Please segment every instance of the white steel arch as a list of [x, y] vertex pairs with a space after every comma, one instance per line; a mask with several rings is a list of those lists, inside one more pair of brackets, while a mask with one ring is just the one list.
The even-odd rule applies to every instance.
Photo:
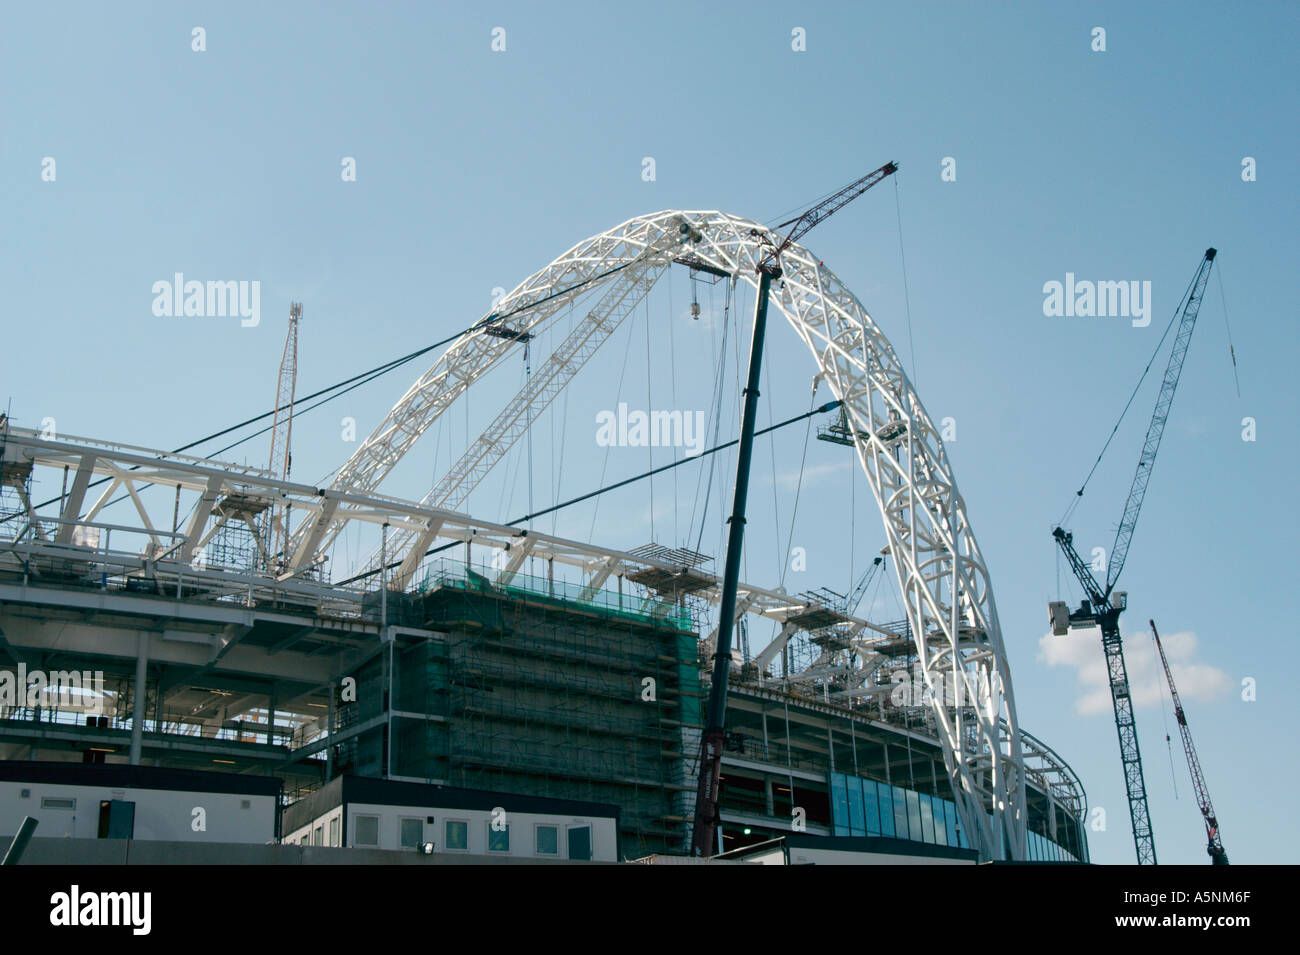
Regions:
[[[1023, 759], [1010, 675], [989, 577], [938, 432], [911, 385], [894, 350], [856, 297], [812, 253], [794, 243], [782, 253], [783, 279], [772, 286], [770, 304], [781, 311], [812, 352], [826, 383], [845, 408], [859, 461], [878, 504], [956, 800], [970, 841], [985, 858], [1026, 858], [1026, 817]], [[490, 315], [455, 342], [413, 386], [341, 470], [332, 488], [357, 493], [372, 491], [431, 424], [479, 376], [506, 355], [522, 334], [537, 335], [575, 298], [607, 283], [610, 288], [567, 340], [570, 350], [541, 385], [530, 382], [479, 440], [479, 457], [453, 465], [452, 493], [458, 503], [522, 432], [518, 409], [529, 406], [537, 413], [560, 391], [674, 260], [725, 272], [757, 287], [756, 265], [779, 239], [756, 222], [716, 211], [665, 211], [632, 219], [580, 243], [513, 289]], [[294, 535], [293, 570], [317, 558], [348, 517], [327, 507], [302, 522]], [[389, 541], [386, 557], [403, 562], [394, 582], [402, 586], [439, 529], [432, 524], [424, 534], [407, 528]], [[447, 502], [449, 481], [443, 480], [421, 503], [434, 508]]]

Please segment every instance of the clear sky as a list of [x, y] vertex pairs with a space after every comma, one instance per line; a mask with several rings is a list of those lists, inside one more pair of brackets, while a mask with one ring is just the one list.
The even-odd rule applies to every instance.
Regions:
[[[1124, 577], [1139, 725], [1160, 861], [1205, 862], [1199, 819], [1167, 702], [1162, 713], [1146, 619], [1165, 633], [1233, 862], [1300, 862], [1294, 649], [1297, 435], [1297, 49], [1300, 9], [1294, 3], [743, 4], [3, 4], [0, 17], [0, 278], [5, 294], [0, 393], [18, 423], [170, 449], [271, 407], [289, 300], [303, 301], [300, 394], [448, 336], [485, 314], [496, 286], [510, 288], [578, 241], [638, 214], [669, 208], [720, 209], [768, 222], [893, 159], [903, 170], [804, 240], [858, 295], [910, 367], [929, 413], [956, 425], [947, 449], [993, 578], [1022, 723], [1073, 765], [1108, 824], [1090, 837], [1095, 862], [1131, 862], [1134, 853], [1097, 635], [1047, 638], [1046, 601], [1079, 598], [1048, 536], [1101, 447], [1207, 246], [1220, 251]], [[614, 407], [709, 409], [723, 320], [721, 288], [701, 287], [702, 321], [689, 318], [690, 282], [681, 272], [665, 282], [533, 430], [533, 496], [538, 507], [649, 467], [646, 449], [598, 447], [593, 412]], [[773, 587], [781, 579], [787, 538], [808, 552], [808, 570], [784, 574], [787, 588], [848, 587], [885, 538], [867, 488], [839, 446], [811, 441], [791, 535], [805, 431], [798, 426], [758, 445], [744, 579]], [[647, 485], [557, 517], [557, 532], [613, 546], [694, 545], [701, 523], [695, 464]], [[425, 366], [418, 362], [301, 418], [295, 426], [294, 477], [320, 481], [352, 453], [339, 421], [353, 416], [363, 438]], [[1083, 550], [1111, 545], [1164, 362], [1163, 354], [1070, 523]], [[417, 498], [521, 381], [517, 359], [475, 387], [471, 400], [431, 431], [382, 490]], [[193, 279], [261, 282], [261, 322], [155, 317], [153, 284], [180, 272]], [[1152, 320], [1045, 317], [1043, 285], [1076, 279], [1151, 282]], [[814, 364], [787, 327], [772, 329], [761, 423], [806, 411]], [[527, 509], [527, 459], [521, 449], [469, 499], [476, 516], [510, 519]], [[720, 558], [730, 459], [719, 458], [701, 549]], [[720, 430], [734, 434], [736, 368], [732, 355]], [[899, 616], [897, 598], [884, 589], [868, 610], [880, 620]], [[365, 557], [366, 542], [344, 538], [336, 563]], [[230, 453], [241, 460], [265, 460], [265, 438]], [[1228, 352], [1225, 301], [1240, 371], [1238, 398]], [[505, 51], [492, 51], [493, 28], [505, 29]], [[941, 179], [945, 156], [955, 160], [956, 181]]]

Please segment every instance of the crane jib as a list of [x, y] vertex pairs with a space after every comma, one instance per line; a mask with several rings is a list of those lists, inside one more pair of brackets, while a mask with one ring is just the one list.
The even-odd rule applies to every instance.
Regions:
[[1180, 317], [1178, 329], [1127, 501], [1111, 552], [1107, 576], [1107, 593], [1114, 589], [1125, 562], [1180, 377], [1214, 259], [1218, 251], [1211, 247], [1206, 252], [1194, 278]]

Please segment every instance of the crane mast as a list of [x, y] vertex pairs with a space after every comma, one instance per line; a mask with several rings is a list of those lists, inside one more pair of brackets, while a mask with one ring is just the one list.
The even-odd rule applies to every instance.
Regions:
[[1207, 837], [1207, 851], [1214, 865], [1229, 865], [1229, 860], [1222, 843], [1216, 815], [1208, 791], [1205, 779], [1170, 667], [1154, 621], [1149, 619], [1152, 633], [1168, 683], [1198, 805], [1205, 825]]
[[1105, 581], [1098, 581], [1073, 546], [1073, 536], [1057, 526], [1052, 535], [1087, 596], [1078, 610], [1071, 612], [1062, 601], [1048, 604], [1054, 635], [1065, 635], [1072, 625], [1100, 627], [1105, 656], [1138, 865], [1157, 863], [1140, 751], [1118, 618], [1127, 605], [1127, 594], [1115, 591], [1133, 536], [1216, 253], [1214, 247], [1205, 251], [1183, 304], [1174, 343], [1112, 550]]
[[[290, 318], [278, 375], [275, 410], [271, 434], [270, 470], [276, 479], [287, 480], [291, 469], [291, 435], [296, 387], [298, 348], [298, 324], [302, 315], [302, 304], [294, 302], [290, 306]], [[282, 563], [288, 537], [288, 515], [283, 507], [276, 506], [268, 533], [267, 549], [273, 568]]]
[[779, 243], [766, 236], [760, 236], [771, 248], [756, 264], [758, 281], [747, 383], [743, 392], [742, 423], [737, 456], [737, 469], [719, 609], [719, 619], [705, 729], [701, 739], [698, 780], [691, 848], [692, 856], [713, 855], [719, 825], [718, 806], [725, 732], [725, 711], [744, 528], [748, 486], [770, 285], [781, 278], [780, 254], [813, 227], [898, 170], [897, 163], [890, 162], [855, 181], [777, 228], [791, 227], [788, 233]]
[[1065, 635], [1071, 626], [1100, 627], [1125, 782], [1138, 865], [1157, 863], [1141, 756], [1119, 623], [1120, 615], [1127, 605], [1126, 594], [1122, 592], [1107, 594], [1074, 548], [1072, 535], [1057, 527], [1053, 533], [1072, 570], [1088, 595], [1077, 611], [1068, 612], [1064, 603], [1056, 602], [1049, 605], [1055, 635]]

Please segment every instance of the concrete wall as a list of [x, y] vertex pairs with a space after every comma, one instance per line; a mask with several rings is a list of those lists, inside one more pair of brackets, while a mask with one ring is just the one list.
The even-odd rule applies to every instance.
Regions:
[[[26, 815], [38, 819], [37, 837], [95, 839], [98, 834], [100, 802], [115, 799], [135, 802], [134, 841], [160, 840], [195, 843], [265, 843], [275, 840], [276, 800], [271, 796], [136, 789], [115, 789], [92, 785], [70, 785], [20, 781], [0, 781], [0, 834], [13, 835]], [[43, 804], [50, 799], [75, 800], [75, 809], [53, 808]], [[195, 831], [196, 807], [203, 810], [204, 831]]]
[[[566, 864], [552, 860], [499, 855], [475, 856], [453, 853], [439, 853], [428, 857], [409, 849], [405, 852], [284, 845], [224, 845], [177, 842], [147, 842], [120, 840], [32, 838], [20, 864], [27, 865], [398, 865]], [[2, 844], [7, 845], [11, 835], [2, 835]]]
[[[828, 865], [974, 865], [974, 860], [948, 858], [934, 856], [914, 855], [807, 848], [791, 846], [789, 850], [790, 865], [822, 864]], [[773, 864], [773, 860], [765, 858], [760, 860], [767, 864]]]

